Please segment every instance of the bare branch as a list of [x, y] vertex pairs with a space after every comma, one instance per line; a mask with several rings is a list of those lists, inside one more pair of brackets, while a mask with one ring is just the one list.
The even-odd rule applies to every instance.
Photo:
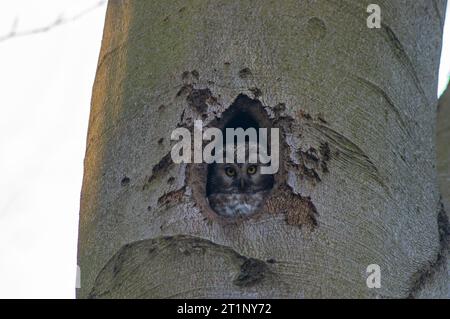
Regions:
[[65, 18], [62, 14], [57, 17], [54, 22], [53, 22], [48, 25], [33, 29], [21, 31], [17, 31], [19, 20], [16, 16], [11, 28], [9, 33], [0, 37], [0, 43], [10, 39], [19, 37], [32, 35], [49, 31], [55, 27], [63, 25], [72, 22], [81, 18], [87, 14], [101, 7], [106, 4], [107, 0], [101, 0], [91, 7], [88, 8], [71, 17]]

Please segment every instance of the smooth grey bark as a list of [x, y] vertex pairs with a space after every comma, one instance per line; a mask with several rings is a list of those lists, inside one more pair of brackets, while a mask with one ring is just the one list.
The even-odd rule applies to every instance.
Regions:
[[[78, 297], [166, 298], [175, 297], [289, 297], [293, 298], [334, 297], [442, 297], [447, 295], [448, 278], [442, 257], [445, 252], [438, 216], [441, 211], [435, 162], [435, 120], [437, 74], [446, 1], [377, 1], [382, 10], [382, 29], [368, 29], [366, 8], [370, 1], [177, 1], [109, 1], [103, 40], [93, 93], [80, 212], [78, 262], [81, 269], [81, 288], [77, 292]], [[263, 111], [273, 126], [282, 128], [282, 169], [278, 175], [276, 188], [267, 202], [264, 213], [245, 221], [225, 223], [210, 212], [204, 199], [204, 179], [201, 166], [177, 165], [170, 161], [170, 134], [178, 126], [192, 128], [193, 119], [203, 119], [206, 124], [212, 124], [241, 95], [261, 102]], [[370, 263], [381, 266], [381, 289], [368, 289], [366, 269]]]

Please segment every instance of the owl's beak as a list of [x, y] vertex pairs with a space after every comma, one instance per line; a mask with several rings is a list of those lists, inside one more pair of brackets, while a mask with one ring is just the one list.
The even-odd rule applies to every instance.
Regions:
[[240, 188], [241, 190], [245, 190], [246, 186], [245, 180], [242, 178], [240, 180]]

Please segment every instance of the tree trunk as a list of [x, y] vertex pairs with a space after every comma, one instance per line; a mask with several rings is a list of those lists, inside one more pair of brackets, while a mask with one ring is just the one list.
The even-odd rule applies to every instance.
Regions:
[[[353, 0], [341, 1], [109, 1], [101, 51], [93, 93], [80, 212], [78, 262], [81, 269], [81, 285], [77, 297], [107, 298], [232, 297], [262, 298], [281, 297], [299, 298], [350, 297], [367, 298], [390, 297], [442, 297], [447, 295], [448, 280], [445, 267], [445, 237], [442, 230], [434, 142], [437, 75], [446, 0], [424, 1], [378, 1], [382, 11], [381, 29], [368, 29], [366, 22], [368, 1]], [[201, 164], [174, 164], [170, 156], [172, 131], [179, 126], [192, 130], [194, 120], [201, 119], [206, 126], [222, 126], [224, 117], [244, 111], [252, 112], [262, 125], [281, 128], [280, 170], [275, 177], [276, 183], [259, 215], [243, 220], [224, 220], [211, 210], [205, 197], [206, 167]], [[371, 264], [380, 265], [381, 288], [368, 288], [366, 268]]]
[[437, 120], [437, 164], [439, 177], [439, 181], [441, 193], [443, 199], [443, 203], [447, 212], [450, 212], [450, 85], [440, 97], [438, 105]]
[[[442, 198], [442, 207], [440, 218], [441, 225], [440, 226], [443, 237], [448, 250], [448, 235], [450, 231], [450, 226], [448, 220], [450, 209], [450, 85], [449, 85], [439, 99], [437, 115], [437, 163], [439, 184]], [[447, 270], [450, 269], [450, 255], [447, 250]], [[450, 288], [447, 297], [450, 298]]]

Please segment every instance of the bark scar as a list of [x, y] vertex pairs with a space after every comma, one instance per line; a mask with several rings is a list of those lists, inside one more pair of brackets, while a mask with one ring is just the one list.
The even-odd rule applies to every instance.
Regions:
[[[180, 281], [184, 278], [183, 282], [187, 282], [191, 279], [192, 271], [196, 271], [200, 267], [205, 271], [214, 273], [220, 271], [237, 292], [244, 292], [249, 287], [262, 284], [261, 289], [270, 291], [274, 286], [281, 284], [280, 278], [270, 269], [274, 265], [261, 260], [241, 255], [236, 251], [229, 247], [217, 244], [209, 240], [198, 237], [186, 235], [176, 235], [172, 236], [164, 236], [137, 241], [126, 244], [119, 249], [106, 263], [95, 279], [93, 287], [87, 298], [112, 298], [123, 297], [132, 298], [147, 297], [151, 298], [155, 296], [166, 297], [157, 293], [169, 293], [164, 285], [169, 286], [167, 278], [157, 274], [161, 273], [167, 276], [176, 276]], [[154, 282], [155, 278], [160, 278], [162, 282]], [[209, 281], [199, 285], [210, 285]], [[161, 268], [165, 263], [169, 266]]]
[[439, 249], [436, 255], [432, 261], [430, 261], [424, 266], [412, 275], [411, 280], [412, 282], [411, 287], [409, 290], [408, 298], [412, 299], [417, 297], [427, 283], [432, 282], [435, 274], [441, 270], [441, 268], [446, 266], [450, 243], [450, 226], [447, 214], [446, 213], [442, 201], [440, 203], [440, 209], [438, 214], [438, 218], [439, 244], [440, 244]]
[[317, 123], [306, 123], [304, 124], [312, 128], [327, 138], [331, 146], [337, 148], [341, 162], [345, 165], [352, 165], [359, 168], [373, 180], [381, 186], [389, 196], [391, 195], [388, 187], [384, 182], [377, 167], [362, 149], [343, 135], [324, 125]]
[[163, 156], [162, 158], [157, 164], [153, 166], [151, 175], [147, 180], [143, 186], [143, 190], [146, 190], [154, 180], [164, 175], [171, 166], [172, 166], [173, 162], [171, 157], [171, 153], [170, 152]]
[[236, 285], [240, 287], [248, 286], [252, 286], [257, 283], [261, 281], [265, 276], [266, 272], [268, 272], [268, 267], [266, 262], [256, 259], [252, 258], [248, 258], [243, 263], [240, 268], [240, 272], [236, 278], [233, 282]]

